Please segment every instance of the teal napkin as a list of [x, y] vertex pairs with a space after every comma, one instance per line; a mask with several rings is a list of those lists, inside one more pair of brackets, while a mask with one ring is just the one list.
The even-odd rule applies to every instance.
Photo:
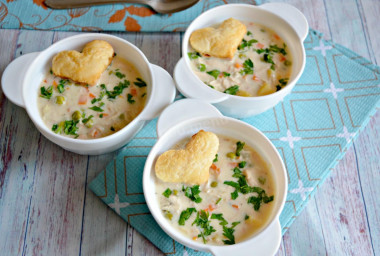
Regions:
[[125, 4], [112, 4], [82, 8], [62, 10], [52, 10], [45, 5], [43, 0], [16, 1], [10, 0], [0, 0], [0, 28], [21, 29], [44, 30], [81, 31], [142, 31], [146, 32], [163, 31], [184, 31], [193, 20], [203, 12], [209, 9], [220, 5], [237, 2], [251, 4], [255, 2], [260, 5], [259, 1], [250, 1], [246, 0], [242, 1], [234, 0], [202, 0], [190, 8], [180, 12], [171, 14], [157, 14], [145, 5]]
[[[341, 159], [353, 140], [364, 127], [380, 105], [380, 84], [379, 79], [380, 67], [371, 64], [368, 60], [341, 46], [324, 40], [319, 32], [311, 30], [304, 43], [306, 50], [307, 59], [305, 71], [290, 95], [273, 108], [260, 115], [248, 118], [242, 120], [260, 129], [274, 144], [285, 162], [289, 179], [287, 200], [280, 218], [283, 234], [287, 230], [305, 206], [318, 187], [326, 178], [339, 159]], [[92, 182], [89, 187], [106, 204], [166, 254], [184, 255], [185, 251], [189, 255], [201, 255], [205, 254], [185, 247], [173, 240], [163, 232], [150, 214], [144, 199], [142, 185], [142, 176], [145, 160], [151, 148], [156, 142], [156, 133], [155, 129], [157, 120], [153, 120], [146, 126]]]

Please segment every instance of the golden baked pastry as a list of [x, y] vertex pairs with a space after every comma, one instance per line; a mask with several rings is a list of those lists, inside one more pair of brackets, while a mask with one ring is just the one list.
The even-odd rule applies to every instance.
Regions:
[[52, 63], [52, 70], [55, 75], [65, 78], [68, 78], [74, 81], [91, 85], [95, 85], [100, 76], [111, 62], [114, 55], [114, 51], [112, 47], [108, 42], [101, 40], [94, 40], [94, 41], [87, 43], [83, 49], [82, 53], [74, 50], [68, 51], [63, 51], [54, 56]]
[[219, 139], [214, 133], [201, 130], [197, 134], [193, 135], [191, 139], [186, 146], [185, 149], [177, 150], [169, 150], [160, 155], [155, 165], [155, 171], [158, 178], [166, 182], [176, 182], [192, 184], [199, 184], [207, 182], [209, 175], [209, 171], [219, 147]]
[[214, 57], [225, 58], [232, 58], [247, 31], [246, 27], [243, 23], [233, 18], [225, 20], [218, 28], [209, 27], [196, 30], [191, 34], [190, 39], [190, 43], [193, 49], [200, 53], [209, 55]]

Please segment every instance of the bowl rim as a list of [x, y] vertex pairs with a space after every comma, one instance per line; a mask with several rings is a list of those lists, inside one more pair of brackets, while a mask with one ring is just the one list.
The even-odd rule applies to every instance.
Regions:
[[[154, 85], [155, 81], [154, 80], [153, 71], [149, 61], [142, 51], [135, 45], [124, 39], [113, 35], [101, 33], [85, 33], [67, 37], [56, 42], [40, 52], [36, 58], [31, 62], [25, 74], [22, 84], [22, 94], [25, 105], [25, 108], [31, 120], [41, 133], [51, 136], [49, 139], [56, 143], [71, 143], [77, 145], [91, 145], [111, 141], [121, 136], [128, 131], [130, 127], [136, 124], [147, 110], [149, 105], [153, 100], [153, 96], [157, 89]], [[60, 135], [55, 133], [44, 124], [40, 125], [36, 118], [37, 115], [41, 115], [39, 109], [37, 113], [33, 112], [28, 104], [28, 98], [26, 94], [27, 78], [32, 75], [32, 68], [30, 67], [36, 66], [40, 67], [46, 64], [47, 59], [46, 55], [52, 52], [56, 48], [66, 44], [69, 41], [74, 40], [83, 41], [102, 40], [108, 41], [107, 39], [119, 41], [121, 43], [129, 47], [138, 53], [148, 68], [148, 72], [151, 83], [151, 91], [143, 109], [133, 120], [117, 132], [104, 137], [84, 140], [85, 139], [77, 139]]]
[[[158, 216], [164, 217], [160, 212], [151, 205], [152, 200], [157, 200], [156, 193], [149, 194], [147, 188], [151, 181], [151, 176], [154, 169], [153, 165], [158, 154], [157, 153], [160, 149], [159, 141], [164, 138], [174, 136], [174, 131], [182, 127], [183, 128], [198, 122], [208, 119], [217, 119], [235, 123], [241, 126], [245, 126], [263, 138], [265, 142], [275, 153], [276, 160], [271, 161], [267, 161], [269, 165], [272, 161], [279, 161], [281, 168], [280, 173], [284, 178], [283, 182], [280, 183], [283, 185], [283, 191], [278, 190], [276, 193], [282, 196], [277, 212], [273, 213], [272, 217], [260, 231], [248, 238], [238, 243], [228, 246], [229, 248], [233, 247], [236, 248], [247, 245], [253, 242], [263, 235], [273, 224], [274, 222], [278, 221], [280, 215], [283, 210], [285, 203], [287, 194], [288, 186], [287, 171], [284, 162], [276, 148], [270, 140], [259, 129], [240, 120], [225, 116], [218, 117], [195, 117], [178, 123], [169, 129], [160, 136], [148, 154], [144, 167], [143, 176], [143, 187], [144, 197], [149, 210], [157, 223], [164, 231], [168, 235], [175, 240], [183, 244], [192, 248], [209, 251], [213, 248], [222, 248], [227, 245], [220, 245], [204, 244], [196, 242], [187, 237], [168, 223], [162, 222]], [[251, 138], [250, 144], [257, 145]], [[275, 172], [279, 171], [277, 168]]]
[[306, 64], [306, 54], [302, 39], [298, 35], [293, 26], [285, 19], [277, 14], [264, 9], [259, 6], [246, 4], [242, 3], [233, 3], [231, 4], [223, 5], [215, 7], [206, 11], [202, 13], [191, 22], [187, 28], [183, 36], [182, 43], [182, 48], [181, 50], [182, 56], [185, 60], [185, 66], [194, 78], [195, 78], [199, 85], [201, 84], [205, 86], [203, 82], [199, 78], [192, 70], [189, 64], [189, 60], [186, 58], [189, 42], [189, 40], [184, 39], [189, 39], [190, 35], [195, 29], [192, 27], [195, 22], [204, 17], [217, 10], [227, 8], [248, 8], [261, 11], [267, 14], [275, 16], [283, 21], [297, 36], [298, 42], [301, 46], [300, 50], [302, 54], [302, 63], [300, 68], [296, 76], [294, 76], [292, 80], [288, 82], [287, 86], [280, 90], [270, 94], [261, 96], [253, 96], [247, 97], [235, 95], [228, 94], [209, 88], [210, 93], [213, 92], [217, 95], [223, 96], [227, 95], [227, 97], [238, 100], [247, 102], [248, 101], [264, 100], [280, 96], [284, 97], [286, 95], [291, 92], [296, 83], [299, 79], [303, 72]]

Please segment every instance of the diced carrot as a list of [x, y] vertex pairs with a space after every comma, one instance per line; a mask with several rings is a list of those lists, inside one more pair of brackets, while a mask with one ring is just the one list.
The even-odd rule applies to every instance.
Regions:
[[257, 81], [259, 81], [259, 78], [255, 75], [253, 75], [252, 80]]
[[204, 211], [209, 212], [211, 212], [216, 209], [210, 204]]
[[210, 55], [208, 54], [204, 54], [205, 57], [210, 57]]
[[274, 34], [274, 38], [277, 40], [280, 40], [280, 37], [276, 34]]
[[80, 96], [78, 102], [79, 105], [85, 105], [87, 102], [87, 96], [83, 94], [83, 95]]
[[93, 94], [91, 93], [89, 94], [90, 98], [95, 98], [97, 97]]
[[219, 168], [214, 164], [212, 164], [211, 167], [210, 167], [215, 174], [219, 174], [220, 172], [220, 168]]
[[234, 64], [235, 68], [241, 68], [243, 66], [239, 63], [236, 63]]
[[211, 170], [212, 169], [216, 170], [217, 168], [218, 167], [214, 164], [212, 164], [211, 166]]
[[44, 83], [47, 83], [47, 80], [45, 78]]
[[234, 204], [231, 206], [237, 209], [239, 209], [239, 206]]
[[228, 164], [232, 167], [237, 167], [238, 165], [238, 163], [236, 162], [231, 162]]
[[96, 137], [98, 135], [99, 131], [96, 129], [94, 129], [91, 134], [92, 137]]
[[57, 87], [58, 84], [57, 83], [54, 79], [53, 82], [54, 83], [52, 83], [54, 87]]
[[282, 62], [286, 60], [286, 58], [282, 55], [280, 55], [280, 62]]
[[110, 115], [106, 113], [102, 113], [104, 117], [105, 117]]
[[260, 49], [261, 49], [265, 46], [261, 43], [257, 43], [257, 47]]
[[197, 236], [195, 236], [191, 238], [194, 240], [197, 240]]
[[137, 91], [136, 88], [131, 88], [131, 92], [130, 90], [131, 94], [131, 95], [136, 96], [137, 95]]

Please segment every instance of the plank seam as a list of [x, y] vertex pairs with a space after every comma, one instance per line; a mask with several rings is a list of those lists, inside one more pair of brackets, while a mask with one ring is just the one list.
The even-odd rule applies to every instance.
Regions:
[[89, 161], [89, 155], [87, 159], [86, 174], [85, 184], [84, 197], [83, 207], [82, 216], [81, 233], [80, 237], [79, 252], [79, 256], [81, 255], [82, 245], [83, 237], [84, 221], [84, 217], [86, 204], [87, 186], [88, 177]]
[[359, 170], [359, 166], [357, 156], [356, 146], [354, 142], [353, 144], [353, 147], [355, 155], [355, 160], [357, 171], [359, 182], [360, 187], [361, 195], [363, 201], [365, 214], [366, 218], [367, 225], [369, 233], [371, 245], [373, 253], [373, 255], [375, 255], [375, 251], [374, 247], [373, 242], [370, 225], [369, 223], [367, 211], [367, 208], [365, 200], [363, 193], [361, 179]]

